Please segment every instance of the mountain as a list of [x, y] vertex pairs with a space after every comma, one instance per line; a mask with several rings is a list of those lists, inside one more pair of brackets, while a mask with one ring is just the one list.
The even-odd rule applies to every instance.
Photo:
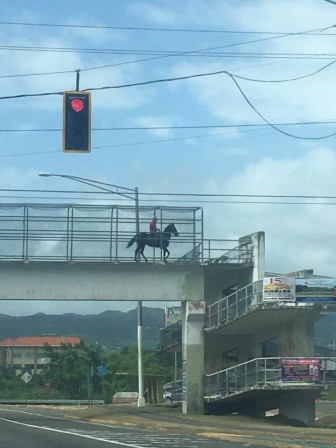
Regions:
[[[98, 343], [109, 348], [115, 349], [137, 344], [137, 308], [128, 312], [114, 311], [108, 311], [95, 315], [82, 315], [70, 313], [59, 315], [51, 315], [40, 313], [28, 316], [12, 316], [0, 314], [0, 340], [22, 336], [38, 336], [44, 334], [55, 334], [63, 336], [77, 336], [89, 343]], [[143, 307], [143, 344], [144, 348], [156, 348], [159, 342], [159, 331], [163, 326], [164, 314], [164, 310], [159, 308], [149, 308]]]
[[[110, 349], [122, 348], [126, 346], [137, 345], [137, 308], [128, 312], [114, 311], [108, 311], [95, 315], [82, 315], [69, 313], [60, 315], [51, 315], [40, 313], [29, 316], [23, 316], [17, 317], [0, 314], [0, 341], [9, 338], [15, 338], [21, 336], [37, 336], [45, 334], [54, 334], [62, 336], [76, 336], [89, 343], [98, 343]], [[164, 310], [159, 308], [149, 308], [143, 307], [143, 348], [153, 349], [157, 348], [159, 341], [159, 331], [164, 325]], [[335, 347], [336, 329], [336, 313], [329, 313], [315, 323], [315, 344], [327, 347]]]

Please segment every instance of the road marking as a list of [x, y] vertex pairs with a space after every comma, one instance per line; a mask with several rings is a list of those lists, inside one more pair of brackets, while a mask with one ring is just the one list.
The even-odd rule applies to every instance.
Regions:
[[134, 448], [145, 448], [139, 445], [130, 444], [113, 440], [104, 439], [83, 434], [67, 431], [52, 428], [43, 426], [39, 426], [20, 422], [3, 418], [0, 418], [1, 421], [3, 421], [23, 426], [42, 430], [60, 433], [72, 435], [98, 441], [102, 441], [107, 443]]

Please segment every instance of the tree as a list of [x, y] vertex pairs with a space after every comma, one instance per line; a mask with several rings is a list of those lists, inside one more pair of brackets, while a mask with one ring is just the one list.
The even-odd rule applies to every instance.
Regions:
[[101, 380], [97, 373], [97, 368], [102, 362], [102, 350], [100, 346], [85, 344], [82, 340], [81, 343], [76, 345], [67, 344], [63, 344], [60, 349], [56, 349], [49, 346], [44, 347], [47, 353], [50, 361], [42, 373], [44, 381], [49, 382], [53, 388], [63, 393], [66, 398], [73, 399], [86, 398], [88, 383], [91, 383], [94, 391], [99, 391], [101, 386]]

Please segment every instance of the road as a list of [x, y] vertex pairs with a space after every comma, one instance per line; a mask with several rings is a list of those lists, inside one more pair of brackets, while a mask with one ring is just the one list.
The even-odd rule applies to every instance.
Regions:
[[[106, 447], [152, 448], [233, 448], [252, 445], [244, 443], [229, 442], [202, 437], [185, 436], [180, 434], [161, 434], [157, 432], [126, 428], [119, 426], [96, 424], [80, 421], [69, 420], [62, 417], [58, 417], [46, 410], [29, 410], [0, 407], [0, 448], [11, 448], [20, 446], [26, 448], [102, 448]], [[255, 448], [259, 445], [253, 445]]]
[[316, 404], [316, 411], [319, 412], [325, 413], [336, 414], [336, 401], [321, 401], [317, 403]]

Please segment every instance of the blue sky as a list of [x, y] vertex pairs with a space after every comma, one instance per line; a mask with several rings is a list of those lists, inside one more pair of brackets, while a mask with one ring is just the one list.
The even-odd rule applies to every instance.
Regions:
[[[290, 82], [253, 82], [236, 78], [241, 92], [227, 74], [223, 74], [124, 88], [93, 91], [92, 152], [88, 154], [63, 154], [62, 149], [62, 97], [58, 95], [0, 100], [1, 113], [0, 138], [0, 188], [25, 189], [72, 189], [81, 187], [63, 179], [37, 177], [41, 171], [75, 175], [131, 187], [138, 186], [141, 192], [278, 195], [307, 195], [336, 196], [333, 180], [336, 172], [335, 137], [314, 140], [291, 138], [267, 126], [240, 126], [265, 124], [248, 101], [271, 123], [324, 122], [335, 120], [335, 64], [310, 77]], [[138, 83], [146, 81], [221, 71], [257, 80], [280, 81], [310, 74], [335, 60], [336, 28], [332, 28], [336, 20], [336, 6], [322, 0], [131, 0], [39, 1], [1, 0], [0, 36], [1, 66], [0, 73], [1, 97], [67, 91], [75, 88], [76, 70], [80, 69], [80, 88], [85, 89]], [[266, 231], [267, 270], [282, 272], [313, 268], [317, 273], [336, 276], [334, 230], [336, 220], [335, 205], [311, 204], [255, 204], [201, 203], [196, 200], [191, 204], [204, 206], [205, 237], [210, 238], [234, 238], [260, 230]], [[281, 130], [299, 137], [320, 137], [336, 132], [335, 124], [281, 126]], [[26, 304], [27, 313], [41, 310], [57, 312], [72, 311], [71, 305], [42, 305]], [[16, 199], [3, 197], [1, 202], [30, 202], [23, 194]], [[2, 311], [15, 313], [17, 305], [2, 303]], [[98, 128], [146, 127], [141, 130], [98, 130]], [[82, 313], [106, 308], [83, 304]], [[331, 200], [298, 200], [293, 202], [336, 202]], [[317, 29], [312, 35], [299, 33]], [[212, 128], [203, 126], [232, 126], [227, 128]], [[46, 195], [43, 201], [54, 201]]]

